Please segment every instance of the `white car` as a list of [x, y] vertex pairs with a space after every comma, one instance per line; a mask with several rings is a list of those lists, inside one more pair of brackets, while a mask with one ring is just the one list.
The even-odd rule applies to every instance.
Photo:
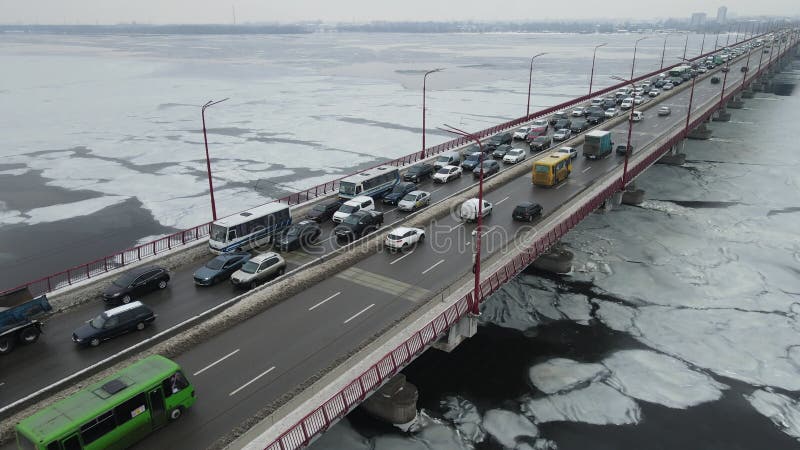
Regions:
[[514, 148], [508, 152], [504, 155], [503, 160], [504, 163], [515, 164], [525, 159], [526, 155], [525, 150], [520, 148]]
[[563, 128], [556, 131], [553, 135], [553, 140], [560, 141], [562, 141], [570, 138], [571, 136], [571, 130], [567, 128]]
[[646, 103], [646, 99], [645, 97], [641, 95], [637, 95], [634, 99], [634, 105], [640, 105]]
[[573, 109], [571, 113], [572, 116], [575, 117], [582, 117], [585, 113], [585, 108], [581, 107], [576, 107], [578, 108]]
[[674, 86], [673, 84], [668, 82], [669, 83], [664, 84], [662, 87], [663, 90], [670, 90], [674, 88]]
[[705, 67], [701, 66], [697, 68], [697, 72], [700, 74], [702, 74], [707, 73], [707, 69]]
[[660, 91], [658, 89], [654, 88], [650, 90], [648, 94], [651, 98], [658, 97], [656, 96], [660, 95]]
[[[461, 219], [468, 222], [477, 220], [479, 203], [477, 198], [472, 198], [467, 200], [461, 205], [460, 214]], [[491, 214], [493, 205], [484, 199], [480, 217], [485, 217]]]
[[620, 107], [623, 110], [627, 110], [633, 107], [634, 102], [634, 98], [629, 97], [627, 98], [626, 98], [621, 102]]
[[337, 223], [340, 223], [352, 214], [361, 210], [370, 211], [375, 209], [373, 198], [366, 196], [358, 196], [344, 203], [333, 215], [332, 220]]
[[642, 120], [643, 118], [644, 117], [642, 112], [640, 111], [634, 111], [633, 114], [632, 119], [634, 122], [638, 122]]
[[402, 211], [414, 211], [430, 204], [431, 196], [429, 192], [418, 190], [407, 193], [398, 203], [398, 209]]
[[518, 139], [522, 140], [526, 138], [528, 134], [533, 127], [531, 126], [526, 126], [521, 128], [514, 132], [513, 137], [513, 139]]
[[424, 241], [425, 235], [424, 230], [420, 228], [403, 227], [399, 227], [390, 231], [385, 240], [386, 247], [393, 250], [398, 249], [403, 249], [422, 242]]
[[605, 117], [610, 119], [616, 117], [619, 113], [619, 111], [615, 108], [611, 107], [613, 108], [608, 108], [604, 113]]
[[595, 98], [591, 100], [590, 106], [594, 107], [597, 106], [601, 106], [603, 103], [603, 98]]
[[578, 150], [572, 147], [561, 147], [554, 153], [559, 154], [565, 154], [569, 155], [571, 159], [573, 159], [577, 158], [578, 154]]
[[532, 128], [545, 127], [545, 128], [549, 127], [549, 123], [547, 119], [537, 119], [532, 122]]
[[446, 183], [454, 179], [461, 177], [462, 173], [461, 167], [449, 165], [443, 167], [436, 172], [433, 176], [433, 181], [440, 183]]

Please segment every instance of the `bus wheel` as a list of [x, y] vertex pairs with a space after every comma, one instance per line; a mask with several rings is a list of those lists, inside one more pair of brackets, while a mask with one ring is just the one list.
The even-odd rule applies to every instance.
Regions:
[[169, 416], [170, 421], [174, 421], [180, 418], [182, 414], [182, 408], [178, 407], [170, 411]]
[[10, 336], [6, 336], [4, 337], [0, 337], [0, 354], [8, 354], [13, 350], [14, 346], [14, 339]]
[[37, 341], [39, 337], [39, 331], [35, 328], [25, 328], [20, 334], [20, 340], [27, 344], [33, 343]]

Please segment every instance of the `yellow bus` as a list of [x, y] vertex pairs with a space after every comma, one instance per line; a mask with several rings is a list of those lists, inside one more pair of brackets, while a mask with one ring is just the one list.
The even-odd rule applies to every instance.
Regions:
[[534, 162], [532, 169], [532, 184], [539, 186], [553, 186], [567, 178], [572, 170], [572, 164], [571, 155], [564, 153], [556, 153]]

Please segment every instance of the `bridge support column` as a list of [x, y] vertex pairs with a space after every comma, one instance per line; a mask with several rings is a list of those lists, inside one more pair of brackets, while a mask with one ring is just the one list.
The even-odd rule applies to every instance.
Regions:
[[417, 416], [417, 409], [418, 391], [417, 387], [407, 381], [404, 374], [400, 373], [386, 383], [362, 403], [361, 407], [371, 415], [396, 426], [406, 431], [414, 424]]
[[560, 243], [555, 245], [549, 250], [537, 258], [532, 264], [532, 268], [541, 271], [559, 274], [564, 274], [572, 271], [572, 263], [574, 255], [573, 253], [565, 248]]
[[699, 125], [695, 129], [691, 130], [687, 136], [688, 139], [705, 140], [710, 139], [712, 132], [707, 126], [705, 121]]
[[752, 86], [748, 86], [748, 88], [742, 91], [741, 95], [742, 99], [750, 99], [754, 98], [754, 92], [752, 88]]
[[644, 200], [645, 192], [643, 189], [637, 189], [634, 182], [632, 182], [627, 185], [625, 190], [622, 194], [621, 202], [626, 205], [637, 206], [641, 204]]
[[446, 338], [435, 342], [432, 347], [448, 353], [452, 351], [466, 339], [473, 336], [477, 333], [478, 319], [476, 315], [468, 314], [451, 327]]
[[[656, 164], [677, 165], [684, 165], [686, 156], [685, 153], [679, 152], [676, 144], [671, 149], [657, 161], [656, 160]], [[686, 140], [682, 141], [682, 145], [685, 145], [685, 141]], [[710, 130], [709, 133], [710, 136]]]
[[727, 111], [724, 107], [719, 109], [718, 109], [715, 114], [712, 115], [713, 119], [711, 120], [718, 122], [726, 122], [730, 121], [731, 117], [731, 113], [727, 112]]
[[741, 94], [743, 95], [737, 95], [732, 98], [729, 101], [726, 107], [732, 109], [742, 109], [744, 105], [744, 103], [742, 99], [744, 93]]

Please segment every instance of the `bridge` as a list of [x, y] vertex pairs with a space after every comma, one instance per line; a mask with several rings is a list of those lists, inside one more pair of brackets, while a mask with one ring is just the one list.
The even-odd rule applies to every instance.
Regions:
[[[292, 449], [307, 445], [430, 346], [451, 347], [475, 332], [475, 318], [469, 311], [553, 246], [568, 231], [594, 210], [619, 204], [631, 181], [694, 134], [701, 138], [709, 120], [725, 120], [731, 107], [765, 82], [790, 52], [795, 52], [798, 34], [781, 32], [788, 39], [766, 54], [759, 48], [734, 60], [724, 76], [716, 71], [697, 77], [693, 90], [688, 82], [640, 107], [646, 118], [633, 126], [632, 141], [635, 151], [628, 161], [617, 155], [594, 161], [577, 158], [569, 180], [552, 189], [530, 188], [530, 162], [549, 153], [531, 154], [525, 162], [505, 169], [484, 183], [485, 198], [494, 204], [493, 214], [484, 222], [482, 252], [484, 269], [478, 291], [473, 290], [471, 266], [474, 227], [449, 214], [453, 207], [476, 195], [476, 182], [470, 177], [426, 189], [434, 193], [434, 204], [412, 215], [386, 210], [386, 229], [344, 247], [337, 247], [331, 237], [321, 243], [317, 252], [299, 251], [288, 254], [289, 274], [251, 292], [233, 297], [228, 286], [194, 289], [189, 265], [205, 255], [207, 224], [26, 285], [33, 292], [52, 292], [53, 302], [69, 308], [47, 323], [46, 336], [34, 346], [23, 346], [1, 360], [0, 401], [5, 437], [12, 413], [21, 415], [63, 388], [150, 351], [174, 357], [192, 377], [201, 399], [193, 411], [163, 432], [154, 434], [141, 444], [149, 447], [204, 448], [243, 424], [256, 424], [245, 433], [230, 434], [236, 448]], [[175, 267], [172, 286], [146, 301], [160, 314], [157, 326], [129, 339], [116, 340], [88, 352], [77, 352], [66, 337], [97, 308], [85, 302], [124, 267], [158, 261]], [[406, 253], [380, 252], [379, 244], [388, 229], [400, 224], [424, 227], [429, 237], [426, 244]], [[477, 133], [481, 139], [607, 94], [627, 84], [622, 83]], [[338, 188], [337, 180], [280, 200], [294, 206], [297, 215]], [[510, 212], [517, 203], [534, 199], [544, 207], [544, 217], [532, 226], [512, 221]], [[625, 142], [629, 125], [624, 114], [600, 126], [613, 132], [615, 143]], [[428, 149], [426, 157], [470, 144], [468, 139], [460, 138]], [[404, 167], [423, 158], [418, 151], [389, 163]], [[670, 105], [671, 115], [658, 117], [655, 106]], [[562, 144], [580, 148], [584, 137], [580, 135]], [[722, 75], [727, 82], [715, 85], [710, 78]], [[657, 72], [637, 77], [633, 82], [652, 78]]]

